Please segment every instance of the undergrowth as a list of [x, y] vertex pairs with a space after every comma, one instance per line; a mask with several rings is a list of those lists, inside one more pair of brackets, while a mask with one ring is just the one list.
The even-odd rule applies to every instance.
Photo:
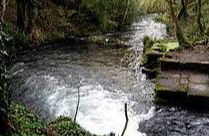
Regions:
[[95, 135], [94, 135], [84, 129], [79, 125], [78, 124], [73, 122], [72, 119], [65, 117], [61, 117], [47, 124], [41, 119], [37, 116], [31, 111], [25, 107], [21, 104], [14, 102], [12, 102], [10, 108], [10, 117], [13, 124], [15, 128], [11, 136], [97, 136]]

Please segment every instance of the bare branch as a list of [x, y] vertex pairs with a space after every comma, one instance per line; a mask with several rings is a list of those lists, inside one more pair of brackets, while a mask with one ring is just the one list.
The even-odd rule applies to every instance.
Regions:
[[77, 116], [80, 103], [80, 90], [78, 86], [78, 99], [77, 103], [76, 110], [74, 118], [74, 123], [76, 123], [76, 120]]
[[128, 118], [127, 107], [127, 103], [124, 104], [125, 110], [125, 112], [126, 122], [122, 133], [121, 136], [124, 136], [125, 132], [127, 128], [129, 119]]

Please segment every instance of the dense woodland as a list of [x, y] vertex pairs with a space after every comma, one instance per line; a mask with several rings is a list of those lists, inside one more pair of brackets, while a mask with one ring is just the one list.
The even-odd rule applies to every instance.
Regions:
[[[196, 45], [203, 45], [208, 46], [209, 34], [209, 0], [0, 0], [1, 7], [0, 8], [0, 15], [1, 19], [0, 26], [0, 91], [0, 131], [1, 135], [44, 135], [55, 136], [58, 132], [61, 136], [64, 132], [70, 135], [92, 135], [88, 132], [86, 132], [76, 124], [72, 123], [71, 119], [63, 118], [46, 125], [34, 115], [33, 115], [25, 108], [11, 100], [10, 74], [9, 69], [19, 49], [25, 49], [29, 50], [32, 48], [59, 41], [57, 40], [67, 40], [72, 37], [78, 37], [96, 35], [101, 35], [108, 32], [120, 31], [145, 14], [159, 13], [155, 20], [167, 24], [167, 30], [169, 35], [179, 42], [182, 49], [192, 47]], [[31, 122], [28, 124], [23, 124], [26, 122]], [[30, 130], [35, 130], [34, 132]]]

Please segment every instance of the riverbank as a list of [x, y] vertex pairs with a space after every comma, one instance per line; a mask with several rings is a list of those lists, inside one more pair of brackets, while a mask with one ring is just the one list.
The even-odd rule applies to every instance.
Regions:
[[[91, 37], [96, 34], [98, 38], [91, 39], [100, 42], [100, 39], [104, 37], [101, 36], [105, 33], [115, 32], [119, 30], [124, 29], [126, 25], [130, 25], [133, 21], [135, 17], [139, 15], [139, 9], [136, 7], [138, 3], [136, 1], [130, 0], [128, 6], [125, 1], [108, 1], [102, 2], [101, 0], [95, 1], [90, 0], [86, 1], [75, 1], [71, 0], [61, 1], [48, 0], [43, 2], [39, 2], [35, 3], [35, 7], [34, 11], [36, 14], [33, 19], [33, 26], [32, 31], [28, 33], [26, 28], [22, 31], [17, 25], [17, 21], [18, 17], [16, 13], [17, 9], [17, 4], [15, 0], [11, 0], [8, 4], [6, 9], [5, 16], [5, 30], [8, 31], [12, 30], [13, 35], [16, 37], [16, 41], [17, 46], [24, 46], [28, 48], [29, 46], [34, 48], [39, 46], [57, 42], [64, 41], [72, 42], [75, 38], [80, 37]], [[31, 18], [25, 13], [23, 20], [25, 27], [29, 26], [27, 19]], [[27, 7], [27, 3], [24, 5]], [[31, 12], [26, 10], [25, 12]]]
[[12, 102], [9, 109], [10, 113], [10, 117], [14, 130], [11, 134], [11, 136], [27, 135], [28, 136], [36, 135], [43, 136], [55, 136], [59, 135], [63, 136], [66, 135], [91, 136], [97, 136], [95, 135], [94, 135], [85, 130], [76, 123], [75, 123], [69, 118], [65, 117], [61, 117], [55, 120], [48, 123], [43, 122], [43, 121], [32, 112], [27, 109], [21, 104], [14, 102]]

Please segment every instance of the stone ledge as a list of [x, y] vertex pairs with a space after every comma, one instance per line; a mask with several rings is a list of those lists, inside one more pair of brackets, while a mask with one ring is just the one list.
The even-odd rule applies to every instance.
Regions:
[[181, 70], [191, 70], [204, 72], [208, 72], [209, 66], [209, 61], [186, 61], [178, 59], [166, 58], [159, 58], [160, 64], [161, 69], [164, 70], [172, 70], [170, 69], [178, 70], [176, 69]]
[[[209, 75], [201, 73], [194, 72], [188, 71], [190, 72], [184, 71], [161, 71], [159, 74], [159, 75], [155, 82], [155, 92], [157, 97], [164, 99], [171, 100], [171, 98], [175, 96], [183, 98], [182, 101], [185, 101], [192, 102], [188, 99], [197, 99], [200, 101], [202, 97], [204, 101], [208, 100], [209, 103]], [[180, 99], [174, 98], [176, 99], [172, 99], [172, 101], [178, 100]]]
[[208, 97], [209, 99], [209, 85], [207, 84], [202, 84], [190, 83], [188, 87], [188, 91], [187, 95], [189, 96], [198, 97]]

